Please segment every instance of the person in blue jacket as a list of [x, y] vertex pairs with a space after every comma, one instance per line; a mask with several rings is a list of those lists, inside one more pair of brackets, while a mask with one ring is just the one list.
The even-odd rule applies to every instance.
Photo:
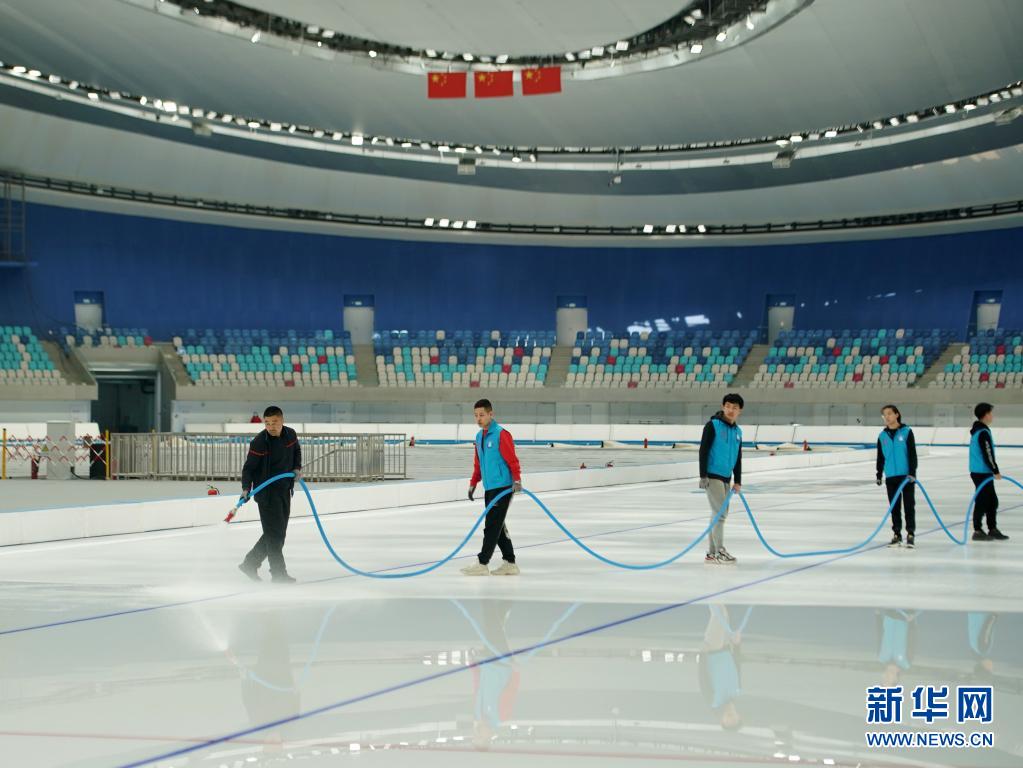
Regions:
[[[974, 507], [973, 522], [974, 531], [972, 537], [973, 541], [1006, 540], [1010, 538], [998, 529], [996, 519], [999, 502], [993, 482], [1002, 478], [995, 456], [995, 448], [990, 426], [994, 418], [992, 405], [988, 403], [979, 403], [974, 410], [976, 420], [972, 427], [969, 454], [969, 468], [972, 481], [977, 488], [986, 483], [977, 495]], [[984, 533], [983, 524], [986, 517], [988, 531]]]
[[[741, 489], [742, 453], [742, 431], [737, 422], [744, 406], [744, 400], [739, 394], [729, 393], [723, 398], [721, 411], [715, 414], [704, 427], [699, 452], [700, 489], [705, 489], [713, 520], [725, 505], [730, 483], [734, 492], [738, 493]], [[736, 560], [724, 547], [723, 532], [728, 511], [726, 508], [717, 519], [709, 534], [709, 547], [704, 561], [708, 564], [735, 564]]]
[[[876, 479], [877, 485], [881, 485], [883, 475], [891, 510], [893, 536], [888, 547], [898, 547], [902, 545], [902, 510], [904, 509], [907, 535], [905, 545], [911, 549], [915, 547], [915, 482], [917, 470], [917, 455], [913, 431], [902, 423], [901, 414], [897, 406], [890, 404], [883, 407], [881, 412], [885, 425], [877, 440]], [[899, 497], [895, 497], [899, 487], [909, 478]]]

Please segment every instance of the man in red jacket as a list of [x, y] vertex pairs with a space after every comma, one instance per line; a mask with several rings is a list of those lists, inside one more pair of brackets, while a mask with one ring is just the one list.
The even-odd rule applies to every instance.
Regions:
[[[474, 404], [474, 417], [480, 429], [475, 439], [474, 466], [468, 494], [468, 499], [473, 500], [477, 485], [482, 478], [485, 491], [485, 504], [489, 505], [493, 499], [510, 489], [488, 512], [485, 520], [483, 546], [475, 563], [462, 569], [462, 574], [475, 576], [491, 575], [519, 575], [519, 569], [515, 562], [515, 555], [505, 522], [512, 495], [521, 490], [521, 471], [511, 434], [494, 420], [492, 403], [486, 399], [481, 399]], [[492, 572], [487, 568], [496, 546], [500, 550], [505, 563]]]

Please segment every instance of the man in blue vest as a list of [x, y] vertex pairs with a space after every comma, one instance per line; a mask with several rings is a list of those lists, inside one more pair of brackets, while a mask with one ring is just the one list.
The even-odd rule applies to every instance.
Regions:
[[[995, 456], [995, 448], [990, 426], [993, 421], [993, 406], [988, 403], [980, 403], [974, 409], [976, 420], [972, 427], [969, 454], [969, 469], [975, 488], [986, 483], [977, 495], [974, 508], [973, 523], [974, 530], [972, 538], [975, 541], [1006, 540], [1010, 538], [997, 528], [996, 518], [999, 501], [994, 486], [994, 480], [1002, 480]], [[985, 534], [982, 525], [986, 517], [988, 530]]]
[[725, 505], [730, 483], [734, 475], [733, 489], [737, 494], [741, 488], [742, 431], [736, 423], [744, 406], [743, 397], [731, 392], [723, 398], [722, 408], [704, 427], [699, 452], [700, 488], [705, 490], [713, 519], [717, 518], [709, 534], [709, 548], [704, 562], [710, 564], [735, 564], [736, 560], [725, 548], [723, 542], [723, 530], [728, 511]]
[[[492, 403], [486, 399], [481, 399], [474, 404], [474, 418], [480, 429], [475, 438], [474, 468], [468, 493], [469, 501], [473, 500], [478, 483], [482, 480], [485, 490], [484, 503], [489, 506], [493, 499], [506, 491], [512, 490], [497, 501], [487, 514], [484, 526], [483, 546], [475, 563], [462, 569], [463, 574], [472, 576], [495, 575], [518, 575], [519, 571], [505, 521], [513, 493], [521, 491], [520, 465], [516, 455], [512, 435], [494, 420]], [[499, 548], [505, 562], [497, 569], [490, 571], [488, 565], [496, 547]]]
[[[905, 548], [915, 548], [915, 498], [914, 487], [918, 463], [914, 436], [912, 430], [901, 422], [901, 414], [897, 406], [890, 404], [883, 407], [881, 412], [886, 426], [877, 439], [876, 482], [881, 486], [883, 474], [891, 510], [893, 536], [888, 547], [898, 547], [902, 545], [902, 510], [904, 507], [907, 536]], [[899, 487], [909, 478], [899, 497], [895, 496]]]

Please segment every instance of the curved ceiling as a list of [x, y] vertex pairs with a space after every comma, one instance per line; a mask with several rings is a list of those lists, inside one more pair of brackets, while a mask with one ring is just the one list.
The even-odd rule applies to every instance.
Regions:
[[[48, 0], [6, 0], [0, 3], [0, 57], [80, 80], [218, 110], [374, 134], [525, 146], [669, 144], [761, 136], [851, 123], [942, 103], [1000, 87], [1023, 74], [1023, 5], [1016, 0], [964, 3], [959, 0], [858, 0], [819, 0], [769, 33], [726, 52], [684, 67], [596, 81], [566, 81], [559, 96], [427, 101], [424, 81], [402, 74], [299, 55], [212, 32], [119, 0], [93, 0], [87, 4]], [[600, 1], [598, 8], [642, 5]]]
[[657, 25], [680, 11], [683, 6], [682, 0], [647, 0], [625, 3], [615, 0], [423, 0], [375, 0], [369, 3], [358, 0], [245, 0], [244, 4], [252, 8], [354, 36], [416, 48], [455, 52], [476, 51], [495, 54], [526, 55], [573, 51], [630, 37]]

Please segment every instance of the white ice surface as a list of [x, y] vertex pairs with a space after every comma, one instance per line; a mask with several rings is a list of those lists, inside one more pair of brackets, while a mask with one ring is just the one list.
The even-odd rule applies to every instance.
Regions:
[[[850, 556], [778, 559], [762, 548], [740, 506], [733, 506], [726, 530], [726, 545], [739, 560], [735, 567], [704, 565], [702, 544], [667, 569], [625, 572], [590, 559], [525, 498], [514, 500], [508, 523], [523, 575], [469, 579], [458, 572], [479, 547], [479, 533], [454, 562], [418, 579], [380, 581], [350, 576], [330, 558], [311, 519], [292, 523], [285, 552], [297, 586], [252, 585], [234, 569], [259, 532], [254, 524], [10, 548], [0, 552], [0, 764], [7, 766], [207, 766], [380, 764], [385, 765], [641, 765], [666, 761], [700, 765], [751, 765], [834, 760], [836, 765], [1020, 766], [1023, 762], [1023, 558], [1022, 491], [1002, 482], [1000, 525], [1012, 540], [957, 546], [947, 539], [918, 493], [917, 550], [886, 549], [887, 525], [868, 548]], [[869, 464], [751, 474], [744, 488], [767, 540], [785, 552], [841, 548], [861, 542], [878, 523], [887, 505]], [[547, 494], [543, 498], [568, 527], [601, 553], [630, 562], [654, 562], [675, 553], [703, 531], [710, 514], [694, 484], [675, 482]], [[995, 722], [969, 728], [995, 732], [994, 750], [868, 750], [864, 744], [865, 687], [897, 680], [905, 685], [994, 684]], [[460, 540], [482, 507], [467, 502], [326, 517], [325, 526], [338, 552], [362, 569], [391, 569], [438, 560]], [[937, 449], [921, 463], [920, 477], [949, 525], [960, 536], [971, 489], [961, 449]], [[742, 671], [731, 705], [713, 706], [720, 660]], [[1001, 452], [1005, 474], [1023, 478], [1023, 451]], [[742, 718], [739, 730], [722, 728], [729, 718]], [[929, 729], [957, 730], [954, 720]]]

